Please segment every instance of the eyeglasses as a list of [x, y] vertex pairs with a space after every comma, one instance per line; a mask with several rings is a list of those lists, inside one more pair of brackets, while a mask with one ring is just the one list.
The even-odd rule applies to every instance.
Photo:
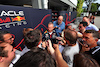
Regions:
[[4, 41], [12, 40], [13, 36], [8, 39]]
[[79, 28], [82, 28], [82, 26], [79, 26]]

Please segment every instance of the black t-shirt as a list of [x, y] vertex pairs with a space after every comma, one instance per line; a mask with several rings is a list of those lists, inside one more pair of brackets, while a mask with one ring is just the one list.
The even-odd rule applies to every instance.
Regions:
[[100, 66], [100, 46], [97, 46], [93, 48], [88, 51], [84, 52], [87, 54], [91, 55], [91, 57], [95, 59], [98, 63]]

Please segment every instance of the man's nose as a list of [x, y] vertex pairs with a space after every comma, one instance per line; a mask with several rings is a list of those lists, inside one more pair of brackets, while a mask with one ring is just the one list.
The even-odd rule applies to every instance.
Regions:
[[87, 41], [85, 40], [87, 39], [83, 38], [82, 37], [83, 41]]
[[14, 38], [11, 39], [14, 40]]
[[13, 47], [14, 53], [16, 51], [15, 47], [14, 49]]

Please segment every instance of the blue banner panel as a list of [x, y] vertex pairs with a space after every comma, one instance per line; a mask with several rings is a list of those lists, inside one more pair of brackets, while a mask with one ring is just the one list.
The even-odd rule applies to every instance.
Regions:
[[15, 42], [14, 40], [15, 45], [12, 45], [17, 49], [22, 50], [24, 46], [23, 41], [24, 41], [23, 36], [23, 32], [22, 34], [23, 28], [27, 28], [40, 29], [43, 33], [47, 28], [48, 21], [49, 22], [51, 22], [51, 10], [40, 9], [36, 9], [24, 7], [10, 6], [4, 5], [0, 5], [0, 30], [6, 30], [10, 32], [10, 34], [11, 32], [14, 38], [15, 36]]

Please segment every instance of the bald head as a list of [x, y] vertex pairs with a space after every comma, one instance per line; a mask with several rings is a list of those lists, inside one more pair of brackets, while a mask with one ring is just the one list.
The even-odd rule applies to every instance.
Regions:
[[61, 24], [63, 20], [63, 16], [59, 16], [58, 19], [58, 24]]
[[65, 29], [64, 32], [65, 39], [69, 41], [71, 44], [75, 44], [77, 40], [77, 35], [76, 31], [68, 29]]
[[90, 18], [84, 17], [83, 18], [83, 22], [87, 22], [88, 26], [90, 24], [89, 19]]
[[58, 19], [62, 19], [63, 21], [63, 16], [59, 16]]

